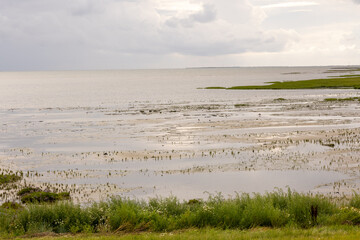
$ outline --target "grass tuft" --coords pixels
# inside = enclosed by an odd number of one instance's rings
[[[18,174],[11,173],[7,174],[1,173],[0,176],[0,185],[4,184],[13,183],[18,181],[22,179],[22,177],[17,175]]]
[[[58,193],[46,192],[41,191],[37,192],[34,192],[28,193],[22,196],[21,198],[21,202],[24,203],[39,203],[48,202],[50,203],[63,200],[69,200],[70,198],[70,193],[68,192],[64,192]]]
[[[16,210],[21,209],[24,207],[20,204],[15,202],[11,202],[7,201],[9,202],[4,202],[0,207],[0,208],[7,209],[11,209]]]

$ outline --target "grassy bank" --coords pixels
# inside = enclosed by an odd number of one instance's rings
[[[152,199],[147,202],[117,198],[112,199],[106,202],[96,203],[89,206],[82,206],[69,202],[61,202],[50,204],[29,204],[21,208],[13,209],[9,207],[3,207],[0,211],[0,234],[4,236],[17,236],[27,234],[36,234],[44,232],[63,233],[110,233],[159,232],[169,232],[190,229],[203,229],[207,228],[226,229],[249,229],[257,227],[278,228],[286,228],[291,227],[303,229],[319,226],[360,225],[360,196],[356,195],[348,202],[337,202],[323,196],[312,196],[295,193],[279,191],[262,195],[252,195],[244,194],[232,199],[226,199],[219,195],[210,197],[207,201],[193,200],[184,203],[172,197],[164,199]]]
[[[93,240],[112,240],[116,239],[129,240],[131,239],[146,240],[168,239],[173,240],[210,239],[214,240],[219,239],[270,239],[278,240],[289,239],[296,239],[300,240],[311,239],[318,240],[322,239],[345,240],[354,240],[360,238],[360,228],[352,226],[336,226],[334,227],[319,227],[307,229],[285,228],[278,229],[258,228],[247,230],[224,230],[211,228],[199,229],[193,229],[182,231],[178,231],[167,233],[143,233],[121,234],[97,234],[57,235],[34,238],[31,239],[54,240],[66,240],[76,239]]]
[[[322,79],[304,80],[296,81],[274,82],[269,82],[272,84],[260,86],[236,86],[227,88],[223,87],[208,87],[205,89],[216,89],[237,90],[241,90],[272,89],[310,89],[333,88],[347,88],[360,89],[360,75],[345,75],[336,78]]]

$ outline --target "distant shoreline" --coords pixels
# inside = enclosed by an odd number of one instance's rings
[[[217,86],[207,87],[204,89],[214,89],[237,90],[263,90],[267,89],[271,90],[292,89],[352,89],[360,89],[360,75],[344,75],[334,78],[319,79],[305,80],[293,81],[273,82],[269,82],[269,85],[251,86],[241,86],[225,87]],[[360,69],[356,69],[355,71],[359,71]]]

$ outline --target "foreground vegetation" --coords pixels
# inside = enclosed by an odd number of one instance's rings
[[[274,82],[269,82],[272,84],[260,86],[236,86],[227,88],[223,87],[208,87],[205,89],[224,89],[229,90],[264,89],[310,89],[333,88],[347,88],[360,89],[360,75],[345,75],[335,78],[322,79],[304,80],[296,81]]]
[[[82,206],[69,202],[58,202],[50,204],[28,204],[23,207],[12,208],[10,203],[0,209],[0,235],[5,236],[17,236],[27,234],[37,234],[45,232],[62,233],[116,233],[153,232],[165,232],[180,231],[188,229],[204,229],[208,228],[225,229],[251,229],[256,227],[277,228],[293,228],[306,229],[316,226],[321,226],[356,225],[360,224],[360,195],[355,195],[347,202],[337,202],[323,196],[313,196],[290,192],[279,191],[262,195],[257,194],[252,196],[243,194],[231,199],[225,199],[221,195],[211,196],[208,200],[204,201],[194,199],[187,202],[181,202],[175,197],[151,199],[147,202],[118,198],[114,198],[106,202],[96,203],[86,206]]]
[[[92,239],[105,240],[110,240],[119,239],[126,240],[130,239],[147,240],[151,239],[154,240],[161,239],[180,240],[184,239],[185,240],[209,239],[213,240],[220,239],[271,239],[277,240],[288,239],[295,239],[299,240],[312,239],[317,240],[321,239],[344,240],[355,240],[360,238],[360,228],[352,226],[336,226],[334,227],[319,227],[307,229],[285,228],[278,229],[262,228],[256,228],[249,230],[224,230],[211,228],[197,229],[193,229],[182,231],[178,231],[167,233],[133,233],[129,234],[125,233],[115,234],[99,234],[55,235],[38,238],[43,240],[52,239],[60,240],[61,239],[81,239],[88,240]],[[33,238],[36,235],[32,235]]]

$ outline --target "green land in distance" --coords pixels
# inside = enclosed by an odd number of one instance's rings
[[[340,88],[349,89],[360,89],[360,75],[344,75],[336,77],[322,79],[302,80],[297,81],[269,82],[269,85],[249,86],[244,86],[222,87],[217,86],[213,87],[207,87],[204,89],[214,89],[237,90],[264,90],[268,89],[272,90],[291,89],[329,89],[327,88],[336,89],[342,89]]]

